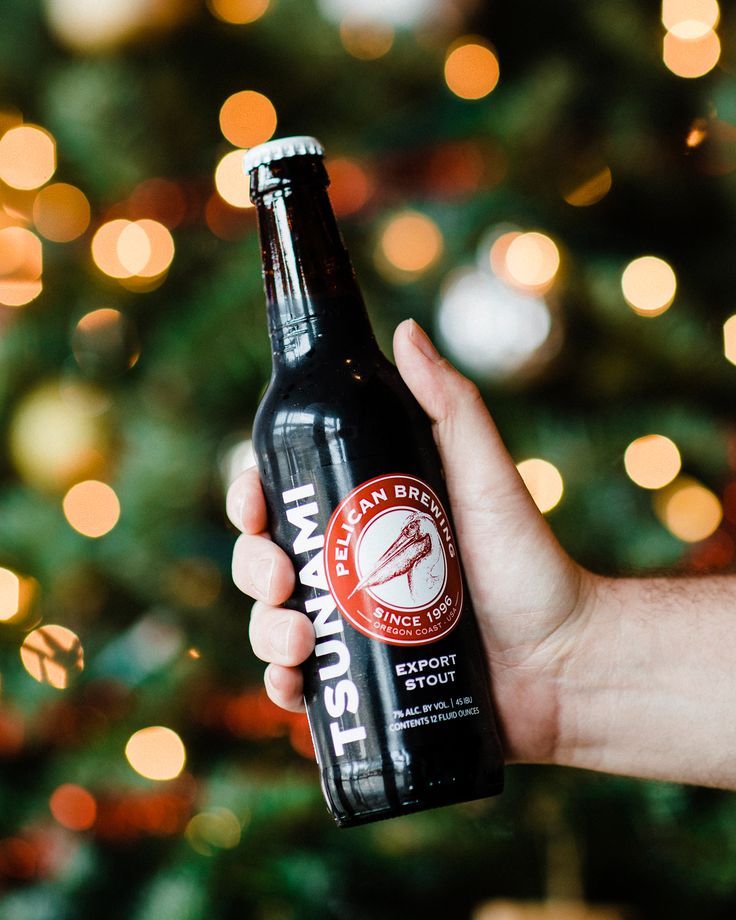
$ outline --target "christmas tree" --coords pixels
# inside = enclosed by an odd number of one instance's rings
[[[736,222],[736,84],[731,12],[712,0],[488,3],[471,0],[95,0],[4,0],[0,33],[0,425],[0,919],[8,920],[392,917],[558,918],[730,916],[736,903],[735,798],[726,792],[552,768],[511,767],[504,796],[346,831],[337,831],[324,810],[305,717],[281,712],[266,699],[247,639],[248,602],[229,581],[233,533],[222,512],[226,485],[250,463],[248,431],[270,369],[255,221],[242,168],[242,150],[275,136],[314,134],[327,146],[332,198],[383,348],[398,320],[414,315],[461,368],[477,381],[534,497],[571,555],[596,571],[613,573],[733,571],[736,548],[736,457],[731,402],[736,394],[736,326],[729,235]]]

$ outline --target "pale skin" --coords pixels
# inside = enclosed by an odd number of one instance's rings
[[[736,577],[609,579],[596,576],[576,563],[561,547],[527,491],[474,384],[441,357],[420,327],[409,319],[396,328],[394,356],[401,375],[430,419],[443,463],[461,554],[491,673],[494,699],[507,762],[552,763],[633,776],[736,789]],[[264,676],[267,693],[277,705],[294,712],[303,709],[301,664],[313,650],[314,634],[306,615],[279,606],[294,590],[294,570],[286,554],[268,538],[265,502],[257,474],[252,468],[232,483],[227,498],[228,516],[241,533],[233,551],[233,578],[242,591],[254,598],[249,637],[256,656],[269,663]]]

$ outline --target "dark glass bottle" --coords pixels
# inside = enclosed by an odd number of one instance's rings
[[[305,700],[328,808],[341,827],[500,793],[503,785],[503,760],[490,697],[486,660],[457,553],[442,470],[428,420],[399,375],[377,346],[355,276],[329,201],[322,147],[311,137],[273,141],[247,152],[246,163],[258,217],[273,363],[272,379],[254,420],[254,449],[267,503],[273,540],[293,559],[298,586],[286,605],[307,612],[315,626],[316,649],[304,666]]]

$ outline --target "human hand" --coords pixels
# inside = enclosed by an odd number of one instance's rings
[[[530,496],[489,415],[476,386],[440,357],[423,331],[411,320],[398,326],[394,340],[395,361],[404,380],[433,423],[433,430],[442,460],[461,556],[491,671],[494,701],[508,761],[548,762],[557,760],[562,736],[560,684],[576,653],[577,640],[595,578],[573,562],[560,546]],[[270,663],[264,676],[269,698],[287,710],[303,709],[301,664],[314,648],[313,626],[305,614],[277,606],[288,598],[294,588],[294,571],[288,556],[268,538],[265,502],[256,471],[251,468],[231,485],[227,499],[228,516],[243,533],[236,542],[233,558],[233,579],[241,590],[256,599],[251,617],[250,640],[257,657]]]

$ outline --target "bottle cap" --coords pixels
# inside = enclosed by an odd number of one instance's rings
[[[293,136],[269,141],[251,148],[245,153],[243,163],[244,170],[247,174],[257,167],[263,164],[295,156],[310,155],[324,156],[324,148],[316,138],[309,136]]]

